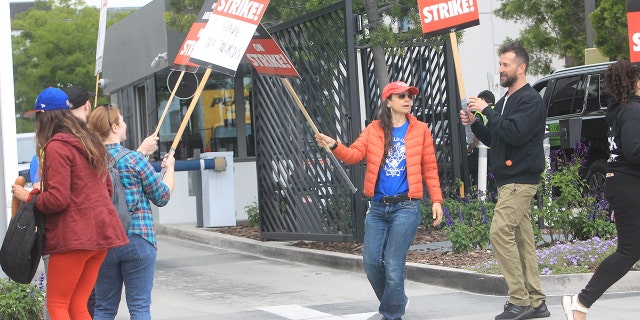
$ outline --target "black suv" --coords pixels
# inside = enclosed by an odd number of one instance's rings
[[[588,153],[585,165],[585,175],[591,191],[600,192],[603,186],[606,169],[606,162],[609,156],[607,138],[607,131],[608,127],[605,120],[605,114],[608,96],[603,92],[604,78],[605,71],[612,62],[608,62],[562,69],[540,79],[532,85],[541,95],[547,109],[547,124],[549,132],[559,132],[561,126],[570,121],[578,124],[580,135],[580,140],[588,146]],[[550,138],[551,149],[568,148],[561,141],[560,137],[552,134]]]

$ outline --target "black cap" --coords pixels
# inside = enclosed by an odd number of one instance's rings
[[[95,97],[95,93],[91,92],[87,92],[84,88],[77,86],[71,86],[64,90],[68,96],[70,104],[70,109],[75,109],[85,104],[91,97]]]

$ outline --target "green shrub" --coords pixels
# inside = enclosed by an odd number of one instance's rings
[[[572,154],[567,154],[559,150],[551,154],[553,165],[548,166],[542,176],[542,182],[539,186],[538,195],[532,214],[532,220],[548,230],[549,237],[545,240],[536,229],[537,241],[542,241],[546,246],[560,242],[564,242],[578,239],[583,240],[595,237],[608,238],[616,234],[615,225],[610,223],[608,206],[607,202],[599,195],[590,194],[585,180],[581,173],[583,163],[588,151],[586,146],[578,142]],[[538,227],[534,222],[534,228]]]
[[[585,240],[593,238],[602,238],[606,239],[616,235],[616,226],[610,219],[610,214],[608,208],[608,202],[605,200],[599,199],[592,197],[587,197],[585,202],[585,207],[576,213],[574,217],[569,222],[569,227],[575,239],[581,240]]]
[[[452,248],[455,253],[462,253],[470,251],[472,249],[486,249],[490,242],[490,225],[493,215],[493,210],[495,206],[495,200],[491,198],[487,198],[483,193],[476,191],[477,196],[473,197],[457,198],[456,199],[448,198],[444,200],[443,208],[444,214],[444,232],[452,243]]]
[[[259,227],[260,225],[260,221],[259,208],[258,204],[255,200],[250,204],[245,206],[244,208],[246,213],[248,217],[249,226],[254,227]]]
[[[39,285],[29,284],[20,284],[7,279],[0,279],[0,319],[7,320],[40,320],[44,318],[44,312],[45,294],[43,285],[44,275],[41,275],[37,281]]]

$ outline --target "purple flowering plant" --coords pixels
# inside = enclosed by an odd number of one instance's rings
[[[576,240],[570,242],[564,243],[559,242],[552,246],[540,248],[536,251],[538,259],[540,274],[545,275],[572,274],[593,272],[604,259],[616,250],[617,244],[617,237],[610,239],[603,239],[595,236],[594,238],[582,241]],[[500,274],[500,270],[495,259],[477,266],[473,266],[468,269],[478,272],[490,274]],[[638,263],[632,270],[640,270]]]
[[[581,273],[593,272],[604,258],[616,250],[617,242],[615,224],[611,223],[608,203],[602,194],[594,194],[590,192],[581,171],[584,166],[584,160],[588,152],[587,146],[578,142],[572,153],[557,151],[551,152],[551,159],[538,190],[538,197],[533,200],[532,222],[538,245],[537,254],[539,262],[539,269],[542,275]],[[471,269],[483,273],[500,274],[497,262],[493,260],[481,265],[471,267]],[[634,270],[639,270],[637,264]]]
[[[452,250],[456,253],[462,253],[467,252],[473,249],[479,249],[486,250],[490,241],[489,235],[490,227],[490,223],[493,216],[493,209],[495,205],[495,200],[492,194],[485,195],[482,191],[472,190],[472,193],[464,197],[453,196],[445,198],[443,205],[444,222],[443,229],[448,238],[452,243]]]
[[[542,241],[544,245],[549,246],[560,241],[570,241],[576,239],[584,240],[594,237],[600,237],[607,238],[613,236],[616,232],[614,224],[610,222],[610,214],[608,204],[602,195],[593,194],[588,190],[588,186],[583,175],[585,159],[588,154],[588,147],[579,140],[571,153],[567,153],[561,150],[556,150],[551,153],[550,161],[542,177],[542,182],[539,186],[538,195],[533,204],[532,219],[537,241]],[[546,230],[547,237],[542,237],[540,228]]]

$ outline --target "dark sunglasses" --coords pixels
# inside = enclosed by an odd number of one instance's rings
[[[408,97],[409,99],[413,99],[414,97],[414,95],[409,93],[408,94],[406,93],[402,93],[400,94],[396,94],[396,96],[400,99],[405,99],[403,98]]]

